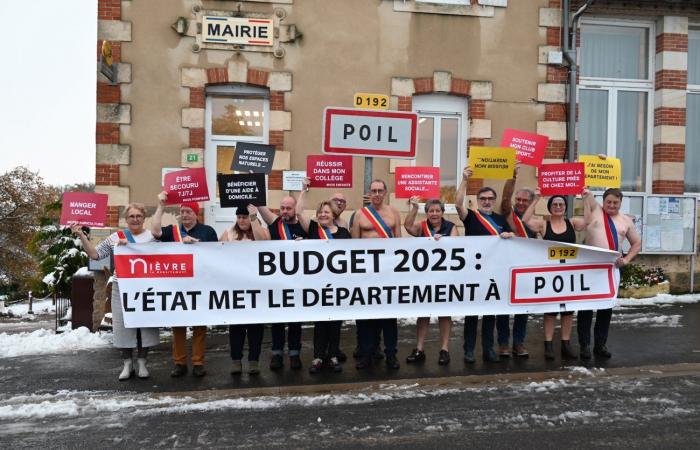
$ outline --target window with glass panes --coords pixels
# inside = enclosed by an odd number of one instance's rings
[[[685,191],[689,193],[700,193],[700,125],[700,79],[700,25],[689,28],[688,41],[688,91],[686,99],[686,128],[685,151]]]

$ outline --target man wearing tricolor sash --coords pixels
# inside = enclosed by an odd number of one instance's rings
[[[478,209],[470,209],[464,206],[464,202],[469,178],[473,173],[471,167],[466,167],[463,172],[463,177],[456,194],[455,205],[460,217],[465,227],[465,236],[499,236],[503,238],[514,237],[504,216],[493,211],[497,196],[495,190],[489,187],[482,187],[477,194]],[[482,319],[482,356],[485,362],[498,362],[499,358],[493,349],[495,316],[486,314]],[[475,362],[474,352],[476,341],[476,333],[478,322],[478,316],[466,316],[464,330],[464,361],[468,363]]]
[[[603,206],[599,205],[589,191],[584,190],[584,216],[587,226],[585,244],[621,252],[615,263],[616,267],[623,267],[631,262],[641,249],[641,239],[631,218],[619,212],[623,196],[619,189],[612,188],[606,190],[603,195]],[[597,310],[594,332],[594,345],[593,352],[596,356],[610,359],[611,355],[606,345],[611,317],[613,309]],[[579,311],[577,315],[577,327],[581,359],[591,359],[591,354],[590,344],[591,340],[590,331],[592,321],[593,311]],[[624,239],[629,240],[630,248],[627,254],[623,255],[621,250]]]
[[[306,238],[307,234],[301,226],[296,216],[296,201],[293,197],[287,196],[280,201],[279,216],[263,205],[257,209],[268,226],[272,240],[297,240]],[[302,322],[295,323],[275,323],[271,325],[272,341],[272,354],[270,365],[270,370],[279,370],[283,368],[283,359],[285,339],[285,326],[287,330],[286,338],[288,349],[290,368],[298,371],[302,366],[300,355],[301,348]]]
[[[517,237],[535,239],[538,235],[526,225],[522,219],[524,214],[534,199],[534,192],[526,187],[522,187],[515,192],[514,202],[511,200],[520,168],[520,163],[516,162],[512,179],[507,180],[503,190],[500,210],[505,216],[510,227]],[[512,354],[521,357],[528,357],[529,353],[524,345],[527,328],[528,314],[515,314],[513,322],[513,331]],[[496,319],[497,339],[499,347],[499,357],[510,357],[511,351],[509,344],[510,332],[509,315],[499,315]]]
[[[387,193],[386,183],[382,180],[374,180],[370,185],[370,204],[359,210],[354,219],[351,232],[353,238],[392,238],[401,236],[401,230],[400,215],[397,209],[383,203]],[[359,343],[359,358],[356,365],[356,369],[364,369],[368,367],[371,361],[371,357],[375,352],[375,348],[379,334],[383,334],[387,367],[391,369],[398,369],[400,365],[396,357],[398,336],[397,319],[374,319],[372,320],[357,320]]]
[[[197,242],[218,242],[217,232],[210,226],[199,223],[197,217],[200,211],[199,203],[191,202],[181,204],[179,210],[179,224],[162,227],[162,217],[167,199],[167,192],[161,192],[158,197],[158,206],[151,222],[151,232],[155,238],[163,242],[181,242],[185,244],[193,244]],[[183,377],[187,372],[186,327],[173,327],[173,355],[174,367],[171,373],[171,377]],[[204,363],[207,326],[193,326],[192,353],[193,376],[200,377],[205,376]]]

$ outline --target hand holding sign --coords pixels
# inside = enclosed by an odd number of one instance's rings
[[[501,144],[502,147],[509,147],[516,150],[516,159],[527,165],[538,167],[541,165],[549,139],[547,136],[540,135],[512,129],[505,129]]]
[[[584,163],[560,163],[558,164],[544,164],[539,168],[538,179],[538,185],[542,195],[550,196],[553,195],[578,195],[582,191],[584,184]]]
[[[607,157],[604,155],[581,155],[578,160],[585,165],[585,185],[594,187],[617,188],[621,187],[621,164],[619,159]]]
[[[219,175],[218,180],[221,208],[239,207],[241,206],[246,207],[250,204],[257,206],[264,206],[266,203],[266,197],[265,178],[264,174],[234,174],[230,175]]]
[[[509,179],[512,177],[515,163],[515,150],[511,148],[495,147],[480,147],[472,146],[469,152],[469,164],[473,169],[473,177],[483,179]]]
[[[260,173],[269,174],[272,170],[273,163],[275,155],[275,147],[272,145],[266,145],[243,142],[239,142],[236,146],[234,157],[231,167],[231,170],[242,172]]]
[[[409,198],[413,196],[417,196],[429,199],[440,198],[440,169],[436,167],[414,167],[408,166],[406,167],[397,167],[395,173],[395,192],[396,198]]]
[[[209,201],[209,194],[206,179],[205,168],[193,168],[167,173],[164,177],[164,190],[167,195],[166,204],[175,204],[189,202]]]

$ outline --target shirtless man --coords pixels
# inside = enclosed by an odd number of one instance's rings
[[[641,239],[631,218],[619,212],[623,196],[619,189],[612,188],[606,190],[603,195],[603,206],[598,204],[589,190],[584,188],[583,195],[585,204],[584,211],[584,217],[587,231],[585,243],[589,245],[617,251],[621,254],[615,262],[616,267],[623,267],[631,262],[641,249]],[[607,337],[612,313],[612,309],[597,310],[596,321],[594,329],[594,346],[593,353],[597,356],[604,358],[610,358],[611,354],[606,346]],[[593,311],[578,311],[577,318],[577,327],[580,350],[580,358],[586,360],[591,359],[590,334]],[[624,239],[628,240],[631,246],[629,252],[622,256],[621,249]]]
[[[353,238],[392,238],[401,236],[401,221],[399,212],[396,208],[383,204],[387,193],[387,187],[385,182],[381,180],[374,180],[370,185],[370,204],[357,213],[353,222],[351,233]],[[375,352],[377,338],[381,332],[384,338],[386,361],[387,368],[396,370],[401,366],[396,357],[397,349],[398,331],[396,319],[372,319],[355,321],[358,329],[359,345],[359,358],[356,364],[356,369],[365,369],[370,365],[371,357]]]

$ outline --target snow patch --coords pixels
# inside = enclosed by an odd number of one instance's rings
[[[55,334],[53,330],[41,329],[30,332],[12,334],[0,333],[0,357],[4,358],[28,355],[49,354],[106,347],[112,344],[112,333],[91,333],[86,327],[81,327],[75,330],[71,330],[61,334]]]
[[[700,294],[694,294],[677,295],[665,294],[659,294],[654,297],[642,299],[626,298],[620,298],[616,299],[616,306],[643,306],[663,304],[687,304],[700,302]]]

